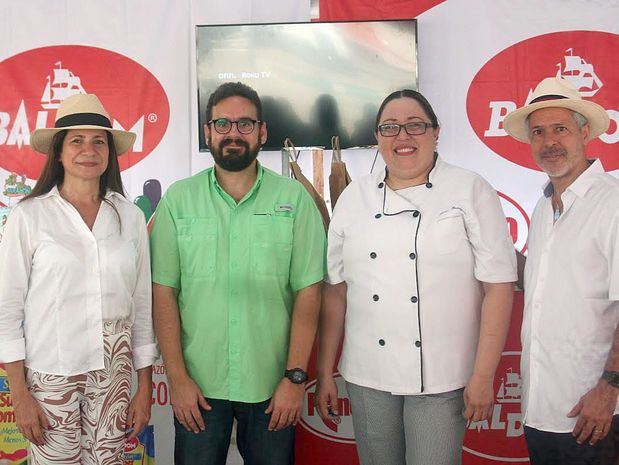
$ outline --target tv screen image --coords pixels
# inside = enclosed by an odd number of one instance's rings
[[[206,106],[210,94],[221,84],[229,81],[245,83],[255,89],[261,97],[269,137],[263,150],[280,150],[286,137],[290,138],[297,147],[329,147],[332,135],[339,135],[342,148],[363,147],[375,144],[374,129],[376,112],[384,97],[393,91],[405,88],[418,89],[416,20],[411,20],[380,21],[197,26],[197,60],[200,151],[208,150],[203,131]]]

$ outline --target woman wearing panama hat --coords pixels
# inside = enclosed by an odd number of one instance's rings
[[[79,94],[68,98],[59,106],[54,127],[34,130],[30,141],[33,149],[49,155],[34,190],[15,207],[8,220],[0,249],[0,361],[6,364],[18,429],[31,441],[32,464],[75,463],[121,464],[126,431],[134,438],[149,421],[151,400],[151,366],[158,356],[152,326],[150,272],[147,235],[142,212],[124,197],[117,156],[131,149],[136,134],[112,128],[108,114],[96,96]],[[138,391],[130,402],[132,362],[138,373]]]

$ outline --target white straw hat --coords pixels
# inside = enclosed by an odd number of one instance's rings
[[[75,94],[62,101],[57,111],[54,127],[37,129],[31,134],[30,143],[33,149],[44,154],[48,154],[54,135],[62,130],[79,129],[98,129],[107,131],[112,134],[117,156],[131,149],[136,137],[134,133],[117,129],[113,129],[109,115],[96,95],[92,94]]]
[[[550,76],[539,83],[524,106],[508,114],[503,122],[503,127],[508,134],[522,142],[529,143],[530,139],[526,125],[526,119],[531,113],[539,109],[551,107],[567,108],[581,114],[587,119],[590,129],[589,140],[596,138],[608,129],[610,120],[606,110],[601,106],[591,101],[584,100],[575,86],[565,79]]]

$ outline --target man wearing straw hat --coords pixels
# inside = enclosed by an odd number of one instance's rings
[[[525,304],[522,332],[523,421],[532,464],[612,464],[615,446],[612,429],[613,416],[618,413],[619,371],[619,180],[605,173],[600,160],[587,159],[585,153],[587,143],[605,132],[609,125],[609,117],[601,106],[583,99],[577,89],[567,81],[559,78],[546,78],[538,85],[523,107],[509,114],[504,121],[504,129],[515,139],[530,144],[533,159],[549,178],[533,214],[528,239],[528,254],[524,274]]]
[[[299,421],[303,400],[307,366],[316,330],[324,265],[325,235],[320,216],[311,198],[299,182],[279,176],[256,162],[256,157],[267,135],[259,97],[253,89],[241,83],[224,83],[210,96],[206,111],[205,135],[216,166],[172,185],[158,205],[151,234],[151,247],[153,268],[155,328],[166,367],[175,417],[175,461],[177,465],[202,464],[225,465],[233,419],[237,420],[237,445],[246,463],[270,465],[291,465],[293,460],[294,425]]]

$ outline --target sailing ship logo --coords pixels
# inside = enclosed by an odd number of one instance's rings
[[[565,79],[571,82],[580,92],[583,97],[593,97],[603,86],[602,82],[595,72],[592,64],[588,63],[581,57],[573,54],[573,48],[566,49],[566,55],[563,57],[565,62],[563,67],[561,62],[556,64],[558,69],[556,77]]]
[[[520,374],[513,371],[512,367],[509,367],[506,372],[504,377],[501,378],[501,383],[497,392],[496,397],[497,402],[502,403],[520,403],[522,392],[522,383]]]
[[[55,63],[56,68],[53,69],[53,73],[46,77],[47,82],[41,100],[41,104],[44,109],[57,109],[62,101],[68,97],[77,94],[85,94],[87,93],[82,85],[79,77],[74,75],[69,69],[62,68],[62,63],[59,61]]]

